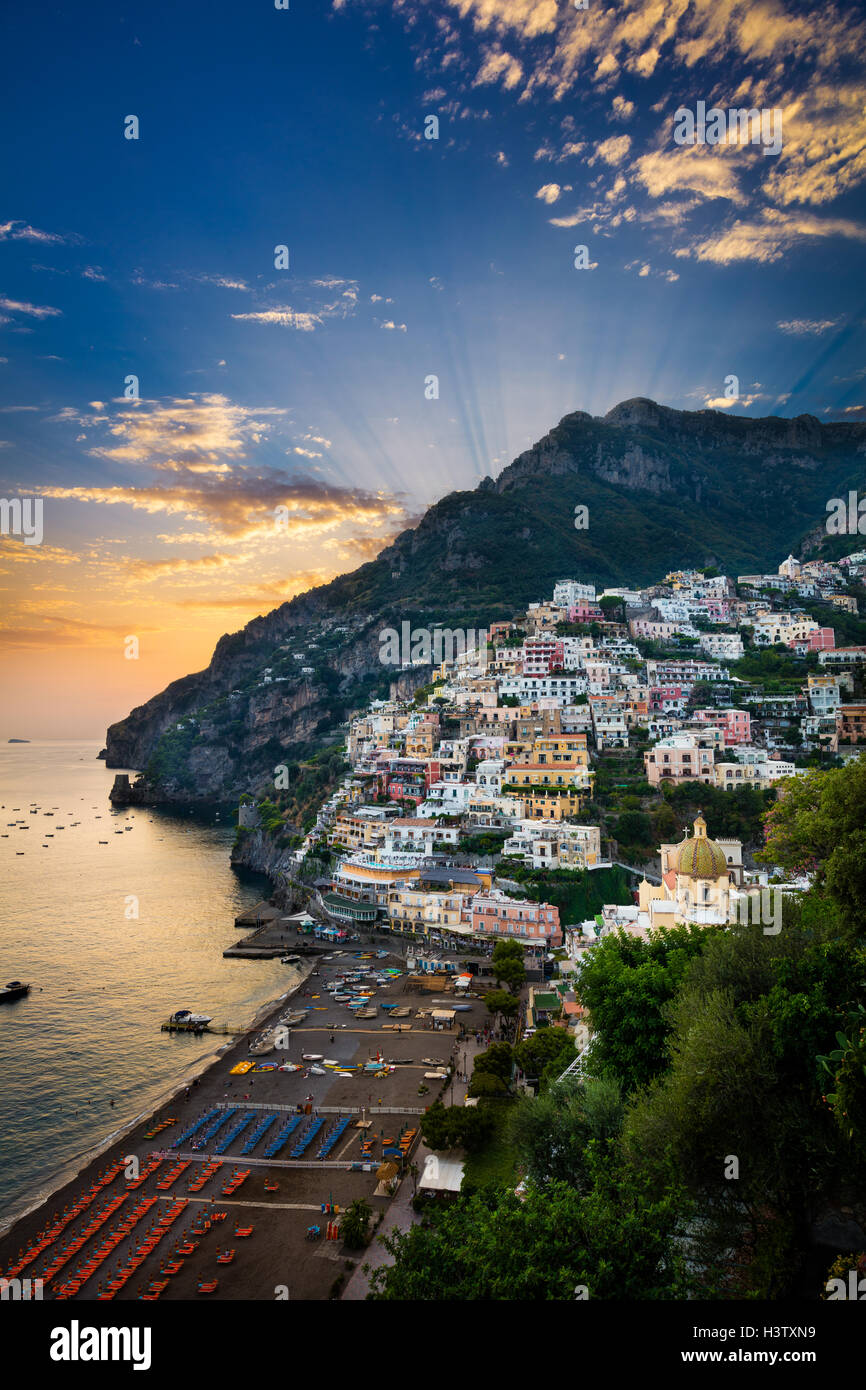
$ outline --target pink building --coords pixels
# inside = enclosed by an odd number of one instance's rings
[[[651,686],[648,693],[650,711],[661,712],[669,712],[683,709],[688,702],[681,685],[661,685],[659,686]]]
[[[467,911],[473,932],[520,937],[539,942],[546,941],[551,948],[562,944],[559,909],[554,905],[510,898],[497,889],[487,893],[476,893],[467,904]]]
[[[584,600],[568,607],[568,621],[574,623],[587,623],[604,621],[604,611],[596,604]]]
[[[738,744],[749,744],[751,740],[750,715],[747,711],[730,708],[725,710],[707,709],[697,709],[693,716],[696,721],[722,730],[726,747]]]
[[[685,781],[699,781],[710,783],[713,779],[714,754],[712,749],[700,746],[698,740],[701,735],[681,734],[676,733],[660,741],[643,755],[647,779],[654,787],[666,781],[676,784]]]

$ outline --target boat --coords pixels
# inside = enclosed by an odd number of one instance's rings
[[[301,957],[297,955],[288,955],[281,958],[281,963],[289,965],[298,965],[302,963]]]
[[[265,1031],[256,1037],[250,1046],[249,1051],[251,1055],[263,1055],[274,1050],[280,1031],[279,1026]]]
[[[317,1062],[323,1060],[322,1054],[313,1054],[305,1053],[301,1055],[304,1061]]]
[[[31,985],[18,981],[10,981],[4,988],[0,989],[0,1002],[8,1002],[25,996],[30,993]]]
[[[207,1015],[194,1013],[187,1009],[182,1009],[177,1011],[171,1016],[170,1021],[173,1024],[193,1028],[199,1027],[204,1028],[210,1023],[212,1017]]]

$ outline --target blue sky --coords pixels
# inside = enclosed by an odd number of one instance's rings
[[[51,670],[81,693],[51,730],[82,732],[206,659],[216,636],[310,585],[361,562],[435,498],[498,471],[571,409],[601,414],[626,397],[646,394],[673,406],[853,419],[862,416],[866,143],[863,10],[755,0],[630,1],[578,11],[563,0],[452,0],[274,6],[270,5],[9,7],[3,26],[7,61],[0,106],[7,133],[0,233],[0,489],[45,497],[46,535],[40,548],[0,537],[3,646],[16,671],[13,711],[26,711]],[[674,110],[699,102],[782,110],[783,151],[767,157],[759,146],[676,147],[672,138]],[[117,655],[128,632],[144,633],[143,660],[132,668]],[[273,535],[275,506],[290,507],[289,530]],[[592,270],[574,269],[574,245],[587,245]],[[290,270],[274,269],[275,245],[289,245]],[[127,375],[139,377],[141,400],[122,399]],[[139,116],[140,139],[123,139],[126,115]],[[424,139],[426,116],[439,117],[439,140]],[[723,397],[728,375],[739,377],[740,400]],[[439,377],[439,400],[424,399],[428,375]]]

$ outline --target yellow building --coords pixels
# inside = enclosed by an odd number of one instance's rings
[[[575,788],[536,787],[529,791],[518,790],[514,795],[520,806],[520,818],[559,821],[580,815],[586,798]]]

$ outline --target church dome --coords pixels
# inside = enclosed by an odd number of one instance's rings
[[[728,865],[725,853],[720,846],[706,836],[706,823],[700,814],[694,823],[694,837],[688,837],[683,841],[676,854],[675,869],[676,873],[699,879],[716,879],[728,875]]]

